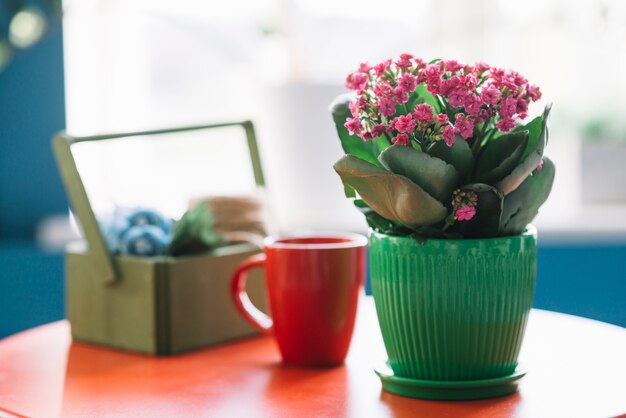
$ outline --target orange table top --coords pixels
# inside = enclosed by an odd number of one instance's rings
[[[277,347],[271,338],[259,337],[173,357],[157,358],[101,348],[71,341],[69,322],[62,321],[32,329],[0,341],[0,418],[20,416],[45,417],[240,417],[387,417],[391,416],[432,417],[611,417],[626,413],[626,329],[577,317],[537,310],[532,311],[520,360],[529,374],[522,379],[520,392],[505,397],[486,400],[445,402],[411,399],[384,392],[372,367],[385,359],[384,351],[371,298],[362,298],[360,304],[355,334],[346,364],[339,368],[317,370],[292,368],[281,365]]]

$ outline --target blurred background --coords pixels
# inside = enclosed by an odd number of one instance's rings
[[[554,102],[547,153],[557,165],[557,176],[551,196],[535,221],[540,233],[539,271],[535,306],[626,326],[626,108],[622,100],[626,92],[626,3],[619,0],[528,0],[522,3],[499,0],[453,1],[365,0],[231,0],[227,2],[192,0],[0,0],[0,338],[25,328],[64,317],[62,246],[76,235],[69,226],[67,204],[50,149],[52,134],[65,128],[72,136],[153,129],[247,119],[255,121],[267,185],[267,197],[275,231],[346,230],[366,233],[366,223],[343,195],[342,187],[331,167],[342,152],[327,109],[333,97],[344,91],[343,79],[362,62],[374,63],[407,51],[428,60],[439,57],[516,69],[542,88],[544,99]],[[80,165],[87,170],[100,164],[100,154],[84,155]],[[154,197],[154,188],[137,189],[133,196],[138,201]],[[137,171],[155,169],[138,159],[132,162]],[[230,168],[248,170],[245,159],[236,159]],[[538,114],[543,106],[537,103],[530,114]]]

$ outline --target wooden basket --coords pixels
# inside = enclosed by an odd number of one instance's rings
[[[77,138],[61,133],[53,139],[53,147],[62,178],[73,209],[80,223],[86,241],[68,246],[66,254],[67,315],[72,325],[72,335],[75,340],[128,350],[160,355],[174,354],[257,334],[240,316],[230,300],[230,277],[235,268],[243,259],[260,252],[259,248],[248,244],[230,245],[202,255],[178,257],[163,256],[146,258],[130,256],[110,255],[88,197],[71,149],[73,144],[82,142],[159,135],[236,126],[240,126],[245,133],[256,185],[264,187],[264,180],[252,122],[240,122],[175,129]],[[258,269],[252,273],[248,292],[255,305],[265,308],[266,302],[262,272]]]

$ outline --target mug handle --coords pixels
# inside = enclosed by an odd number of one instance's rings
[[[266,256],[262,253],[250,257],[245,260],[238,266],[233,275],[231,281],[231,294],[233,302],[240,313],[249,323],[265,335],[273,335],[273,320],[267,315],[258,309],[251,301],[246,291],[246,283],[248,274],[248,270],[257,267],[265,268]]]

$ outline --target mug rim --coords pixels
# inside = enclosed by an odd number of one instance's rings
[[[295,233],[279,234],[266,237],[263,242],[265,248],[277,249],[300,250],[340,249],[345,248],[355,248],[366,247],[368,244],[368,240],[364,235],[348,232],[334,232],[329,232]],[[322,240],[326,239],[330,242],[284,242],[291,240],[307,240],[305,239],[318,240]]]

